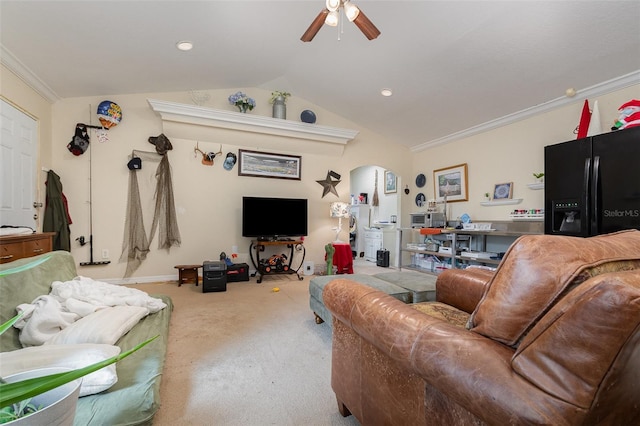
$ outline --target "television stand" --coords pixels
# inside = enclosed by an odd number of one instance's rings
[[[256,270],[257,283],[261,283],[263,277],[267,275],[288,274],[296,274],[299,280],[303,280],[299,273],[299,270],[303,263],[306,252],[302,240],[273,240],[269,241],[259,240],[252,240],[249,252],[252,264]],[[267,247],[274,247],[279,249],[282,245],[289,249],[289,253],[288,257],[283,253],[279,253],[266,258],[261,259],[261,255],[265,251]],[[296,250],[302,251],[302,259],[296,269],[292,268],[293,258]]]

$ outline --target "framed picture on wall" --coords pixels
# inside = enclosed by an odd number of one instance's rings
[[[385,194],[392,193],[396,193],[397,191],[397,178],[395,174],[393,172],[389,171],[385,171],[384,175],[385,183],[384,192]]]
[[[239,176],[248,176],[286,179],[301,180],[301,156],[295,156],[245,150],[239,150],[239,163],[238,172]]]
[[[463,163],[455,166],[434,170],[434,192],[436,201],[444,201],[445,197],[447,202],[468,201],[468,187],[467,164]]]
[[[501,183],[495,185],[494,190],[493,199],[497,200],[504,199],[512,199],[513,193],[513,185],[512,181],[507,183]]]

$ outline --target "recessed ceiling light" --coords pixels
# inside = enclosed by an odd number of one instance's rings
[[[381,95],[387,97],[392,96],[393,93],[391,89],[386,88],[381,90]]]
[[[193,43],[189,41],[180,41],[176,43],[176,46],[179,50],[184,51],[188,51],[192,49],[193,47]]]

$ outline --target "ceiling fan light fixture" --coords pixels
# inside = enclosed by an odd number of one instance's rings
[[[355,5],[350,2],[349,0],[345,0],[343,4],[344,11],[347,18],[350,22],[352,22],[358,17],[360,13],[360,9]]]
[[[326,0],[326,7],[330,12],[334,12],[338,10],[340,6],[341,2],[341,0]]]
[[[355,24],[365,36],[368,40],[372,40],[378,37],[381,33],[375,26],[356,5],[352,4],[349,0],[325,0],[326,7],[322,10],[307,29],[300,39],[304,42],[311,42],[315,36],[324,24],[331,26],[337,26],[340,22],[340,9],[341,7],[347,19]]]
[[[325,24],[334,27],[338,25],[339,17],[339,15],[337,11],[330,11],[327,15],[325,19]]]

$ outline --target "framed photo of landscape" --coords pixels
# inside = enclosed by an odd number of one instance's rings
[[[301,156],[288,155],[246,150],[239,150],[238,176],[247,176],[284,179],[301,180]]]
[[[468,201],[468,185],[467,164],[465,163],[450,167],[434,170],[434,192],[436,201],[441,202],[445,200],[445,195],[447,202]]]

